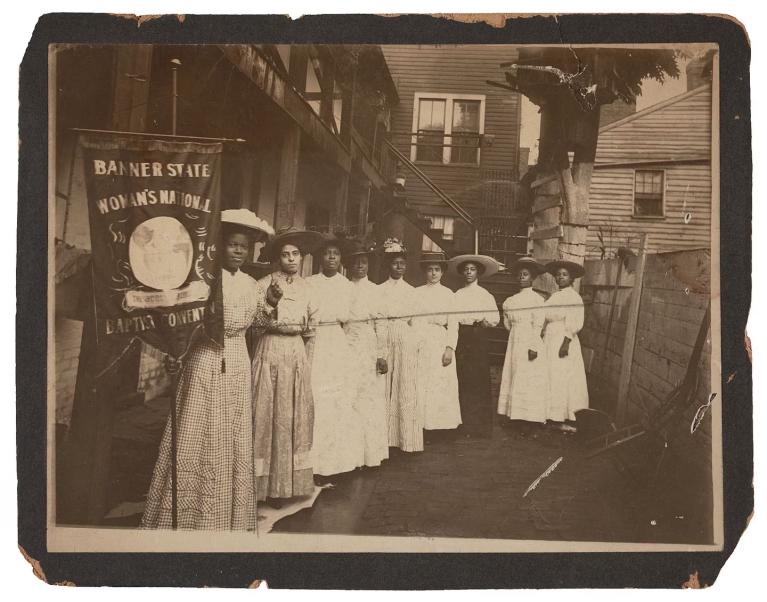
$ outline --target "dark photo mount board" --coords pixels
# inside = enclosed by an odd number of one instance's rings
[[[731,18],[697,15],[575,15],[509,18],[503,26],[423,15],[388,17],[361,15],[310,16],[295,20],[281,16],[169,15],[142,22],[138,28],[136,19],[102,14],[48,14],[40,18],[20,68],[20,150],[18,224],[18,256],[28,258],[17,270],[17,331],[26,335],[17,338],[17,418],[19,545],[41,579],[49,583],[73,583],[79,586],[208,586],[245,588],[262,579],[272,588],[466,589],[471,588],[680,588],[694,576],[701,585],[711,585],[744,531],[753,508],[753,446],[751,365],[744,338],[751,293],[751,136],[749,67],[750,50],[744,29]],[[720,198],[725,209],[720,214],[721,316],[721,335],[724,497],[724,549],[720,552],[439,554],[327,553],[49,553],[46,547],[46,361],[46,306],[39,301],[47,285],[47,228],[48,180],[44,166],[48,164],[48,44],[68,44],[239,44],[258,42],[308,43],[443,44],[660,44],[711,42],[720,45]]]

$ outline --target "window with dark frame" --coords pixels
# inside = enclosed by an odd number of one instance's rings
[[[634,216],[639,217],[664,217],[664,201],[665,175],[663,170],[635,170],[634,198]]]

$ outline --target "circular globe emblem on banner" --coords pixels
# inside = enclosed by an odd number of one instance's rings
[[[129,259],[134,276],[143,284],[152,288],[165,291],[179,288],[187,279],[193,260],[193,246],[190,236],[182,223],[173,217],[161,216],[146,220],[136,227],[131,236],[129,246]]]

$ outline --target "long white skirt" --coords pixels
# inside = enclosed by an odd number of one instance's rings
[[[364,444],[361,418],[355,407],[356,391],[356,379],[352,369],[353,357],[345,334],[340,324],[319,325],[315,337],[311,373],[311,380],[314,403],[314,424],[312,454],[314,474],[326,476],[350,471],[364,464]]]
[[[442,326],[430,324],[423,327],[425,332],[419,346],[418,357],[418,389],[419,405],[424,411],[424,428],[428,430],[445,429],[453,429],[461,424],[461,418],[455,357],[448,366],[442,366],[442,358],[445,351],[447,339],[447,330]]]
[[[564,358],[559,358],[559,351],[565,335],[563,321],[554,321],[547,324],[543,341],[547,351],[547,360],[550,389],[550,397],[547,414],[547,418],[556,421],[575,420],[575,411],[589,407],[589,402],[586,375],[580,343],[577,335],[574,336],[569,345],[568,355]]]
[[[546,422],[549,399],[549,378],[546,348],[539,343],[534,349],[539,355],[530,362],[528,354],[531,339],[530,326],[516,321],[510,330],[504,362],[498,404],[498,413],[506,416],[511,419],[542,423]],[[525,328],[529,332],[522,332]]]
[[[388,441],[388,425],[385,388],[385,376],[378,374],[376,365],[377,359],[376,336],[372,323],[367,322],[355,322],[346,328],[347,337],[352,353],[353,364],[350,369],[357,378],[357,393],[355,397],[355,408],[361,420],[364,442],[364,466],[378,466],[389,456]]]

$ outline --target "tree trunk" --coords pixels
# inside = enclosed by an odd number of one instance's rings
[[[538,176],[531,186],[533,194],[533,256],[541,262],[563,259],[583,264],[587,251],[586,245],[589,220],[589,191],[595,156],[599,124],[599,110],[587,113],[553,101],[542,108],[539,166]],[[572,166],[569,157],[570,150],[573,154]]]

